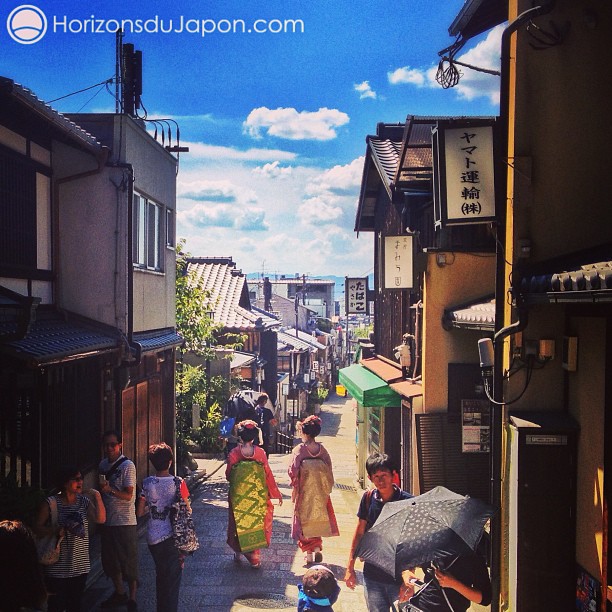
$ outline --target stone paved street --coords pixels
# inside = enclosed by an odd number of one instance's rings
[[[262,551],[262,569],[252,570],[245,561],[237,565],[233,560],[233,553],[226,543],[228,485],[225,479],[225,467],[220,460],[198,460],[206,470],[207,478],[198,488],[193,500],[194,517],[201,547],[192,557],[186,559],[180,598],[180,611],[237,612],[265,609],[270,610],[295,610],[297,605],[297,585],[306,568],[303,563],[303,556],[290,536],[292,511],[291,494],[287,473],[289,455],[271,455],[270,464],[284,497],[283,507],[276,506],[271,547]],[[324,540],[324,562],[335,572],[337,579],[342,579],[356,521],[356,513],[360,497],[355,480],[355,415],[352,407],[353,401],[332,394],[322,409],[323,429],[320,439],[331,454],[336,482],[332,496],[341,536]],[[141,611],[155,611],[155,576],[153,563],[145,542],[141,537],[140,544],[140,588],[138,594],[138,606]],[[340,581],[342,592],[334,608],[336,612],[360,612],[366,610],[362,586],[358,586],[353,593]],[[112,592],[112,585],[105,577],[101,576],[93,581],[86,594],[84,610],[95,610]]]

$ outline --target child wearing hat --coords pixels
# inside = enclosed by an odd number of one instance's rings
[[[324,565],[314,565],[303,575],[302,584],[298,584],[298,612],[305,612],[309,611],[318,612],[333,612],[332,605],[337,601],[340,591],[340,587],[332,571]]]

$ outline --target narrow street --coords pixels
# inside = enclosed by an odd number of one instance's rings
[[[181,611],[244,612],[252,610],[295,610],[297,606],[297,586],[305,570],[303,556],[290,536],[292,512],[291,491],[287,474],[289,455],[271,455],[270,464],[284,497],[283,507],[276,506],[271,547],[262,551],[262,569],[252,570],[246,561],[236,565],[231,550],[226,543],[228,483],[225,479],[225,466],[220,460],[201,460],[209,476],[198,488],[193,500],[194,518],[200,541],[200,550],[186,560],[180,596]],[[324,563],[333,570],[338,580],[342,579],[356,521],[356,514],[360,497],[355,480],[355,418],[351,400],[332,394],[322,409],[323,430],[319,439],[329,451],[334,465],[335,485],[332,496],[341,536],[324,540]],[[140,586],[137,599],[139,610],[148,612],[155,611],[155,574],[152,559],[142,536],[140,542]],[[340,581],[342,592],[334,608],[336,612],[358,612],[366,610],[362,585],[352,592]],[[84,609],[95,610],[112,592],[111,582],[101,575],[90,587],[85,596]]]

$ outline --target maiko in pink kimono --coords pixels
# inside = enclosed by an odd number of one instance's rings
[[[307,565],[315,562],[320,563],[323,558],[322,537],[339,536],[337,523],[330,496],[334,482],[331,458],[323,445],[315,440],[321,429],[321,419],[313,414],[301,424],[302,443],[294,448],[291,462],[288,472],[293,490],[294,511],[291,535],[305,555],[305,561]]]

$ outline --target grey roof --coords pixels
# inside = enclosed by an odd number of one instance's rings
[[[385,189],[389,198],[392,199],[393,181],[399,159],[399,154],[401,147],[401,137],[403,130],[403,125],[393,124],[379,124],[377,128],[377,136],[366,136],[366,152],[359,199],[355,222],[355,231],[373,231],[378,196],[381,186]]]
[[[316,337],[308,333],[298,330],[297,337],[300,340],[310,345],[311,348],[325,350],[327,347],[317,341]],[[287,328],[283,330],[287,336],[291,337],[296,338],[296,332],[295,328]]]
[[[295,322],[295,300],[274,294],[271,295],[271,306],[272,310],[267,313],[268,314],[278,319],[286,325],[291,324]],[[259,298],[254,301],[253,309],[266,313],[266,311],[262,309],[265,304],[265,298]],[[300,311],[306,311],[310,313],[315,313],[317,312],[301,304],[297,304]]]
[[[390,197],[392,196],[391,191],[399,159],[402,142],[385,139],[384,140],[373,136],[367,136],[366,141],[371,150],[373,160],[377,168]]]
[[[257,356],[253,354],[235,351],[232,356],[230,364],[230,368],[233,369],[250,365],[257,360]]]
[[[29,110],[50,123],[61,133],[75,143],[95,154],[99,154],[105,149],[95,137],[83,129],[64,115],[54,109],[36,96],[32,91],[8,78],[0,76],[0,98],[6,98]],[[2,105],[7,111],[7,101],[5,100]]]
[[[463,6],[449,27],[449,34],[454,37],[461,36],[462,39],[466,40],[479,34],[507,20],[508,18],[508,7],[507,2],[500,0],[465,0]]]
[[[579,301],[593,302],[602,301],[612,301],[612,261],[603,261],[601,262],[569,267],[561,271],[527,275],[521,280],[521,292],[528,303]]]
[[[280,322],[261,311],[253,311],[250,304],[246,279],[231,258],[200,258],[189,258],[187,272],[195,283],[210,293],[210,299],[207,306],[213,313],[213,321],[230,330],[248,331],[257,329],[262,330],[278,327]]]
[[[443,327],[448,330],[455,328],[489,331],[493,331],[495,327],[495,298],[488,297],[483,299],[451,308],[445,309],[443,317]]]
[[[110,331],[103,330],[78,322],[68,321],[55,314],[50,314],[34,322],[28,334],[22,339],[0,344],[0,353],[13,358],[25,360],[36,366],[44,365],[68,359],[84,358],[96,353],[118,350],[120,345],[120,339],[118,335]],[[3,327],[13,324],[0,323],[0,336],[7,331]]]
[[[299,337],[296,337],[294,329],[291,334],[289,331],[277,331],[277,346],[279,350],[283,350],[285,348],[290,348],[309,351],[317,350],[320,347],[315,347],[311,342],[304,340]]]
[[[179,346],[183,343],[183,339],[174,329],[166,329],[164,330],[157,330],[153,332],[142,332],[133,334],[133,340],[142,346],[143,352],[153,352]]]

